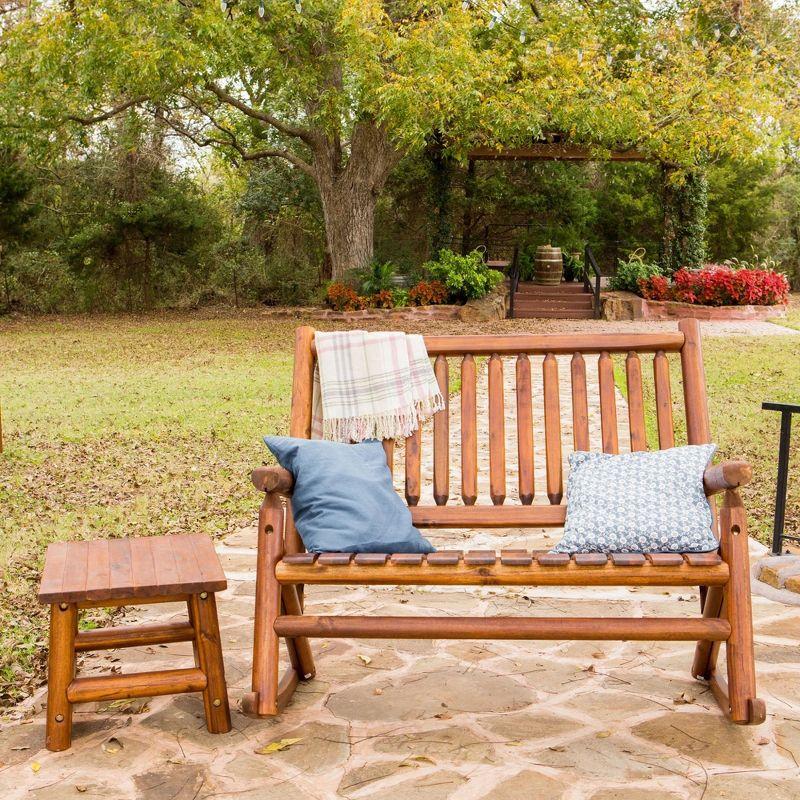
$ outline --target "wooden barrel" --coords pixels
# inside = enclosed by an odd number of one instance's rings
[[[561,250],[559,247],[553,247],[549,245],[538,246],[536,251],[534,269],[534,283],[542,285],[556,285],[560,284],[562,278],[563,264]]]

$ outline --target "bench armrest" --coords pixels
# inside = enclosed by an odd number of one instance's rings
[[[703,478],[705,494],[709,496],[728,490],[735,489],[749,483],[752,478],[752,467],[747,462],[739,461],[726,461],[706,468]]]
[[[293,476],[289,471],[282,467],[278,466],[261,466],[252,471],[251,476],[251,481],[258,491],[271,492],[282,494],[290,494],[293,488],[294,480]]]

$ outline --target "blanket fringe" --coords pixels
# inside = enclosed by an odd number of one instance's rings
[[[445,409],[444,396],[439,392],[429,397],[415,402],[412,412],[405,408],[397,409],[378,415],[368,415],[357,417],[323,419],[323,439],[342,442],[358,442],[368,439],[390,439],[411,436],[419,427],[421,421]]]

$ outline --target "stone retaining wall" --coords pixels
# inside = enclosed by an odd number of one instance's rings
[[[354,311],[336,311],[329,309],[319,309],[314,312],[314,318],[357,322],[366,319],[422,319],[445,320],[455,319],[471,322],[506,318],[510,294],[508,285],[505,281],[501,286],[483,298],[470,301],[463,305],[447,305],[411,306],[400,308],[387,309],[373,308]]]
[[[606,320],[665,320],[685,318],[693,318],[701,320],[762,320],[787,316],[785,305],[765,306],[746,305],[742,306],[708,306],[669,301],[658,301],[646,300],[630,292],[615,291],[601,293],[602,318]]]

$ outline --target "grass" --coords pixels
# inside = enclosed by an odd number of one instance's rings
[[[750,534],[764,543],[771,543],[777,464],[778,437],[780,418],[777,413],[761,410],[761,403],[766,400],[797,403],[800,399],[800,341],[793,337],[766,337],[705,338],[703,345],[712,439],[718,446],[717,459],[747,460],[754,468],[754,480],[743,493],[750,516]],[[654,404],[654,385],[649,361],[642,358],[646,435],[649,448],[658,448],[658,432]],[[682,402],[682,381],[679,359],[670,360],[671,385],[677,445],[686,444],[686,425]],[[800,535],[800,482],[794,477],[790,481],[785,532]],[[800,430],[793,438],[790,456],[790,474],[795,477],[800,464]],[[615,381],[626,396],[624,357],[615,357]],[[800,419],[795,426],[800,429]]]
[[[75,317],[0,321],[0,389],[6,446],[0,460],[0,703],[10,703],[26,695],[42,680],[46,647],[46,616],[34,597],[45,546],[52,540],[197,531],[218,536],[254,521],[258,500],[248,481],[248,472],[268,457],[260,435],[287,431],[295,319],[275,319],[258,312],[216,315],[161,314],[139,317]],[[778,422],[777,415],[759,410],[762,399],[795,399],[800,378],[800,349],[795,339],[779,337],[767,339],[708,339],[705,343],[712,425],[723,456],[749,459],[756,468],[756,482],[746,495],[755,533],[763,539],[771,526]],[[546,329],[546,323],[522,320],[479,325],[473,332],[504,333]],[[800,528],[798,480],[794,477],[786,528]],[[444,333],[471,332],[463,323],[424,323],[417,332]],[[458,391],[459,376],[451,360],[451,391]],[[794,441],[793,464],[798,465],[800,431]],[[673,394],[679,397],[679,369],[673,375]],[[83,625],[97,624],[91,616]]]

